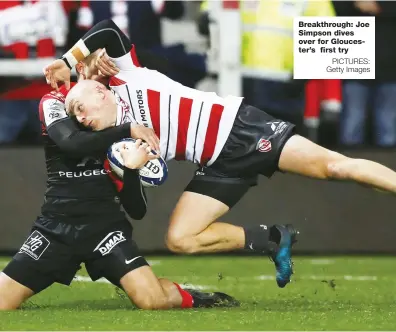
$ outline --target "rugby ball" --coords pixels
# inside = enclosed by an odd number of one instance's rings
[[[139,171],[140,178],[143,186],[148,187],[156,187],[162,185],[166,181],[168,173],[168,168],[166,163],[164,159],[160,156],[158,159],[154,159],[147,162]],[[134,144],[135,140],[131,138],[127,138],[115,143],[110,147],[107,153],[107,158],[109,162],[111,169],[115,172],[118,177],[123,178],[124,171],[124,167],[123,160],[120,153],[120,150],[123,145],[126,144],[126,146]],[[150,154],[157,154],[154,150]]]

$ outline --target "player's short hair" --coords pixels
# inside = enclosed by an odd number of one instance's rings
[[[98,50],[94,52],[89,55],[84,59],[81,61],[84,63],[88,66],[91,65],[92,62],[96,57],[99,52],[99,50]]]

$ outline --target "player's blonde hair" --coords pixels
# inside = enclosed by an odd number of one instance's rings
[[[82,60],[81,61],[84,65],[88,67],[92,65],[92,64],[96,59],[101,50],[102,49],[98,49],[98,50],[92,53]],[[81,74],[79,73],[77,69],[74,71],[76,71],[77,79],[79,79]]]

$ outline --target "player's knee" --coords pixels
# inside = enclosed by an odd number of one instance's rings
[[[0,297],[0,311],[8,311],[17,309],[17,307],[14,307],[16,306],[10,303],[10,302],[5,300]]]
[[[166,244],[168,249],[173,252],[176,253],[192,254],[196,252],[197,252],[197,248],[195,244],[194,238],[192,238],[189,236],[182,235],[171,232],[170,231],[167,235],[166,240]]]
[[[166,296],[165,295],[163,296],[147,296],[135,301],[135,305],[140,309],[145,310],[152,310],[167,309],[171,307],[168,300]]]

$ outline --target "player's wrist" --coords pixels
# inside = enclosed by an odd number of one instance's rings
[[[138,163],[134,162],[128,162],[124,164],[125,168],[132,171],[136,171],[142,166]]]
[[[63,56],[59,59],[61,60],[65,63],[70,70],[72,69],[72,67],[68,60]]]
[[[131,123],[130,126],[130,132],[131,138],[137,139],[140,138],[136,136],[138,136],[136,131],[139,127],[140,125],[136,123]]]
[[[82,61],[85,58],[90,54],[89,50],[82,39],[80,39],[71,49],[62,56],[62,60],[67,64],[70,69],[75,66],[78,62]]]

